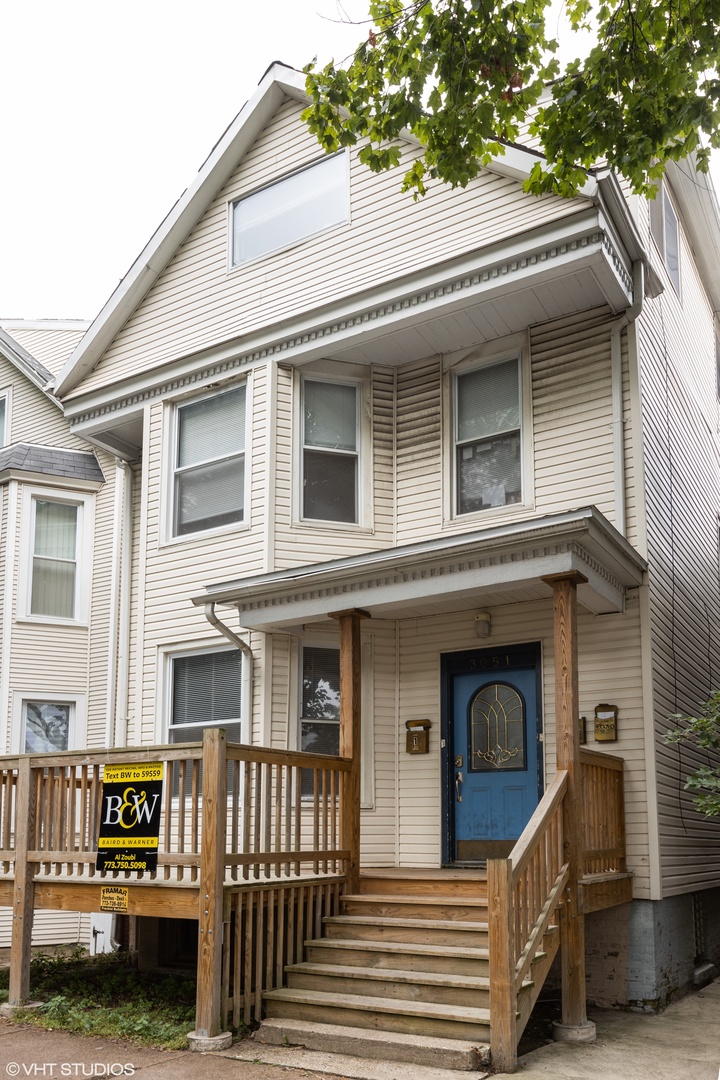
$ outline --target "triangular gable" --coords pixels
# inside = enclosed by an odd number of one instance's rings
[[[0,328],[0,354],[13,365],[31,382],[46,395],[48,399],[61,409],[60,403],[48,389],[53,377],[51,372],[28,352],[6,331]]]
[[[94,369],[107,349],[150,291],[211,204],[223,189],[283,102],[289,98],[303,104],[307,103],[304,74],[276,62],[266,73],[253,96],[246,104],[216,145],[192,184],[177,202],[99,314],[57,377],[55,389],[59,396],[67,395]],[[504,155],[496,160],[488,171],[515,180],[524,180],[539,157],[535,151],[509,145]],[[595,182],[590,177],[584,195],[593,196],[596,190]],[[417,141],[408,135],[408,140],[417,146]]]

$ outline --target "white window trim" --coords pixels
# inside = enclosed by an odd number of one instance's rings
[[[83,749],[86,744],[87,716],[87,696],[82,693],[55,693],[44,688],[36,692],[32,690],[14,691],[12,697],[11,754],[24,753],[25,737],[25,707],[28,702],[36,702],[63,705],[69,705],[71,710],[68,738],[68,750]]]
[[[12,421],[12,385],[4,388],[0,388],[0,399],[5,400],[5,411],[4,430],[0,430],[0,447],[11,445]]]
[[[529,341],[526,333],[521,333],[460,353],[445,356],[445,373],[443,383],[443,427],[445,434],[443,440],[443,527],[498,521],[534,510],[534,461],[531,370]],[[517,503],[465,513],[457,513],[456,441],[455,437],[457,377],[482,367],[492,367],[514,359],[518,361],[519,371],[521,462],[521,500]]]
[[[374,668],[374,636],[369,633],[363,635],[361,651],[361,793],[361,810],[374,810],[375,800],[374,715],[373,672]],[[338,638],[325,634],[303,636],[294,640],[289,669],[291,682],[296,686],[295,722],[288,725],[288,749],[301,750],[300,730],[302,719],[302,651],[304,647],[325,648],[339,650]]]
[[[157,669],[157,683],[161,688],[158,704],[155,733],[155,742],[162,744],[169,744],[172,718],[173,685],[173,660],[185,657],[213,653],[238,651],[233,645],[225,644],[217,637],[206,641],[189,641],[160,646],[158,650]],[[248,707],[251,671],[251,664],[243,656],[241,664],[241,742],[249,743],[248,727],[250,720]],[[208,727],[222,727],[222,724],[209,724]]]
[[[278,254],[291,250],[336,230],[349,227],[351,220],[350,178],[350,155],[347,149],[342,149],[338,153],[316,158],[302,166],[278,177],[268,183],[253,188],[229,199],[227,205],[227,273],[232,274],[240,272]],[[318,231],[288,242],[265,252],[252,259],[237,263],[233,262],[234,238],[234,209],[235,205],[271,187],[276,186],[307,170],[314,168],[330,158],[344,155],[346,162],[346,216],[344,221],[337,222]]]
[[[670,283],[676,296],[680,299],[682,295],[682,230],[680,220],[680,216],[673,197],[665,180],[661,180],[655,200],[660,206],[661,210],[662,230],[662,245],[659,241],[652,227],[651,208],[648,202],[648,212],[649,216],[648,227],[649,236],[660,258],[664,272]],[[675,220],[677,239],[677,256],[678,262],[677,285],[668,268],[665,221],[665,202],[670,204]]]
[[[194,388],[192,392],[166,400],[164,404],[162,458],[165,466],[162,470],[160,501],[162,529],[159,547],[173,546],[196,542],[205,538],[230,533],[248,531],[251,527],[251,512],[252,500],[250,496],[252,479],[251,457],[252,435],[252,378],[249,372],[244,380],[201,392]],[[179,410],[182,406],[191,404],[205,396],[216,396],[242,386],[246,386],[245,413],[244,485],[243,496],[243,520],[179,535],[174,535],[174,490],[176,453],[179,428],[178,417]]]
[[[366,374],[349,376],[337,375],[334,370],[329,372],[322,366],[295,372],[292,443],[293,479],[293,503],[292,526],[298,529],[329,531],[336,533],[372,533],[374,529],[374,504],[372,487],[373,467],[373,432],[371,416],[371,384]],[[306,380],[355,386],[357,393],[358,419],[357,429],[358,437],[357,455],[358,465],[357,490],[357,523],[307,518],[303,517],[304,402],[303,385]]]
[[[92,573],[95,499],[94,495],[70,492],[63,488],[49,488],[30,486],[23,488],[22,497],[19,576],[17,606],[17,621],[57,625],[88,626],[89,619]],[[75,613],[73,618],[31,613],[32,572],[33,568],[35,511],[34,504],[36,500],[74,505],[78,508],[75,589]]]

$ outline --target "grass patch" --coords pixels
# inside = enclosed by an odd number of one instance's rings
[[[172,1049],[187,1049],[187,1035],[195,1026],[195,981],[187,978],[137,971],[126,954],[116,953],[90,958],[84,949],[79,948],[70,955],[52,957],[40,954],[31,961],[30,983],[32,1000],[44,1002],[39,1010],[20,1010],[15,1016],[19,1021],[52,1030],[63,1030],[86,1035],[127,1039],[139,1044]],[[0,970],[0,997],[7,997],[9,969]]]

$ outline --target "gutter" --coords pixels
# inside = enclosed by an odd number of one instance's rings
[[[213,627],[239,649],[248,662],[242,664],[241,715],[241,730],[247,742],[252,742],[252,694],[254,671],[254,658],[252,650],[246,641],[238,636],[224,623],[219,619],[215,611],[216,601],[205,602],[204,609],[205,617]],[[247,727],[244,725],[247,716]]]

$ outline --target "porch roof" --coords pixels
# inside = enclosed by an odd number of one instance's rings
[[[641,585],[646,564],[643,558],[594,506],[370,553],[211,585],[192,601],[197,605],[220,604],[238,607],[241,626],[262,631],[289,630],[347,608],[362,608],[375,618],[409,618],[551,597],[552,590],[542,577],[578,570],[588,581],[578,587],[578,602],[595,614],[623,611],[625,590]]]

